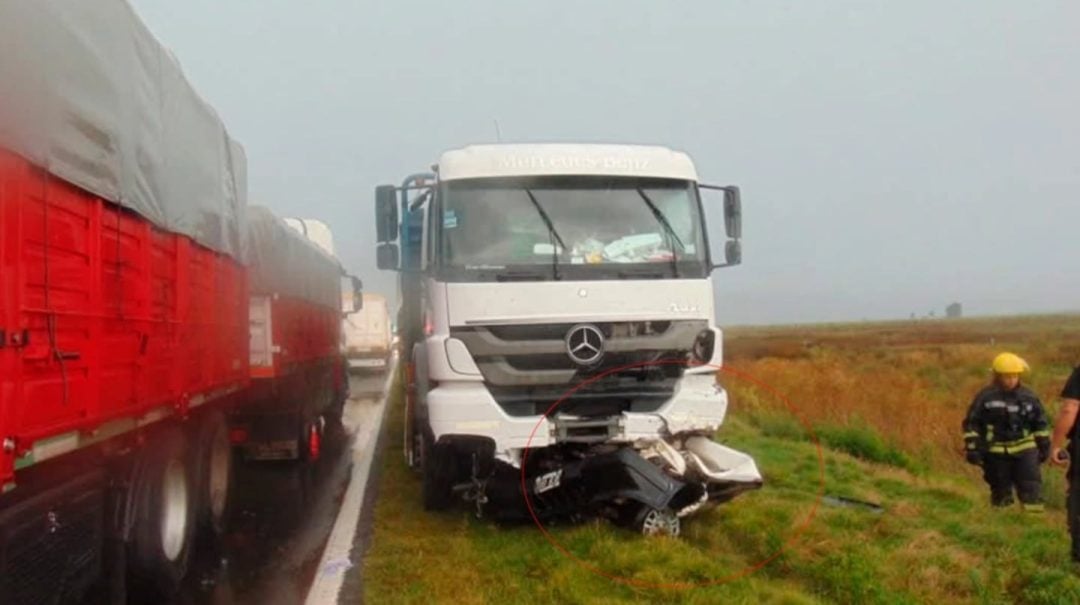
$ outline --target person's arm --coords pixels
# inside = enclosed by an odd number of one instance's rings
[[[1055,423],[1051,443],[1051,463],[1065,466],[1066,462],[1059,458],[1065,447],[1065,442],[1076,421],[1080,407],[1080,368],[1076,368],[1072,373],[1066,383],[1061,394],[1062,406]]]
[[[1051,462],[1055,464],[1063,465],[1067,463],[1059,458],[1060,453],[1064,451],[1067,435],[1075,423],[1080,407],[1080,400],[1076,399],[1067,398],[1062,400],[1062,405],[1055,423],[1053,434],[1051,440]]]
[[[1039,462],[1044,462],[1050,457],[1051,451],[1051,433],[1049,427],[1048,418],[1044,407],[1039,399],[1035,396],[1034,403],[1034,413],[1030,420],[1029,428],[1036,442],[1039,454]]]
[[[970,406],[962,426],[967,461],[972,464],[982,464],[982,452],[984,448],[983,436],[985,429],[981,416],[982,406],[981,397],[977,395]]]

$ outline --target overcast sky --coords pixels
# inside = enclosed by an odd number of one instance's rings
[[[744,265],[715,273],[721,325],[905,317],[961,301],[970,315],[1080,308],[1080,35],[1080,3],[1070,0],[1019,3],[1012,0],[871,2],[641,1],[521,2],[510,0],[435,2],[320,0],[131,0],[158,37],[178,56],[189,77],[248,150],[251,199],[285,215],[318,217],[333,226],[339,255],[371,290],[393,289],[393,278],[374,269],[373,187],[429,166],[443,149],[493,140],[498,119],[504,140],[657,143],[688,151],[708,182],[742,185],[744,201]]]

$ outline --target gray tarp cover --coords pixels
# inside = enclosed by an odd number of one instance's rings
[[[249,265],[250,291],[257,294],[275,294],[303,299],[323,306],[337,309],[341,308],[341,281],[342,269],[338,261],[262,206],[251,205],[246,208],[246,248]]]
[[[164,229],[188,235],[205,246],[238,258],[242,257],[241,220],[246,197],[246,162],[242,148],[231,139],[214,110],[199,98],[185,78],[177,61],[156,41],[125,0],[0,0],[0,144],[77,186],[134,211]]]

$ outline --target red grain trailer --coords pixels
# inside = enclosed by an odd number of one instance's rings
[[[263,207],[249,206],[247,216],[247,253],[250,260],[250,364],[252,381],[245,397],[259,404],[249,406],[234,415],[232,437],[248,460],[312,462],[319,458],[323,433],[340,425],[342,406],[347,395],[341,343],[341,277],[344,273],[336,259]],[[353,279],[354,289],[359,287],[358,280]]]
[[[233,458],[231,439],[246,431],[245,445],[256,450],[262,441],[282,441],[261,429],[288,417],[301,459],[311,458],[311,439],[338,411],[345,392],[339,378],[340,266],[304,248],[302,238],[269,238],[282,251],[245,255],[248,242],[261,250],[259,226],[277,223],[265,210],[246,210],[246,159],[213,110],[196,95],[171,55],[156,42],[126,1],[0,0],[0,531],[0,603],[54,603],[78,600],[91,590],[109,591],[112,602],[123,602],[130,593],[156,603],[178,589],[197,537],[213,538],[225,529]],[[269,358],[255,354],[249,312],[269,298],[272,323]]]

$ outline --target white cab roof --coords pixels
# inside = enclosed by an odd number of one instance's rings
[[[444,181],[465,179],[554,175],[607,175],[664,178],[697,181],[697,173],[689,155],[660,146],[574,144],[500,144],[496,145],[477,145],[444,152],[439,162],[439,178]]]
[[[332,230],[325,223],[319,220],[315,219],[284,218],[285,223],[295,230],[303,235],[317,245],[330,256],[335,256]]]

